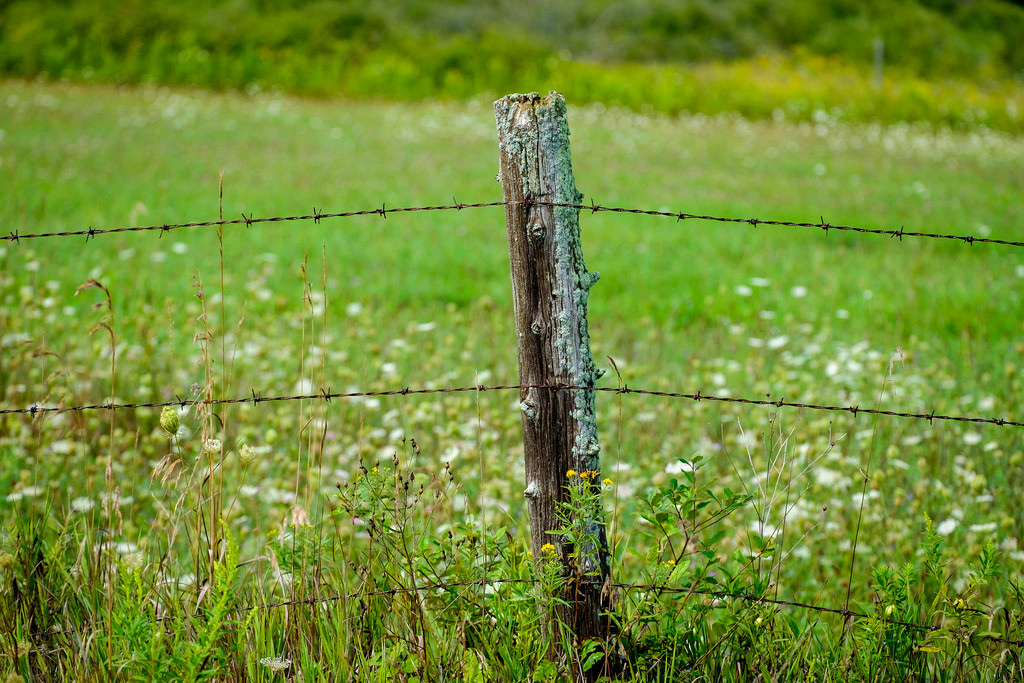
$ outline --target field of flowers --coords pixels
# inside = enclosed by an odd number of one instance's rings
[[[0,243],[0,380],[3,408],[517,384],[504,214],[500,208],[109,234],[86,238],[28,238],[30,233],[309,213],[500,200],[491,102],[392,104],[10,82],[0,83],[0,231],[22,237]],[[525,522],[518,392],[470,392],[251,403],[224,406],[0,415],[1,672],[10,680],[73,676],[86,680],[227,679],[482,680],[569,676],[574,663],[541,658],[551,635],[535,618],[546,588],[503,581],[534,577]],[[858,620],[771,604],[647,590],[621,590],[622,658],[639,680],[675,680],[682,670],[744,680],[758,672],[784,680],[1013,679],[1020,648],[983,637],[1022,638],[1024,432],[1015,427],[601,393],[598,418],[615,581],[747,594],[869,614]],[[604,386],[1020,420],[1024,259],[1015,247],[596,213],[581,217],[587,266],[603,276],[591,293],[591,341]],[[981,127],[959,133],[923,125],[845,124],[821,110],[809,123],[753,122],[736,115],[666,117],[592,106],[569,110],[577,186],[596,203],[702,214],[842,224],[1024,240],[1024,140]],[[474,586],[338,600],[333,596],[460,580]],[[298,599],[312,603],[272,609],[241,608]],[[920,632],[892,621],[938,627]]]

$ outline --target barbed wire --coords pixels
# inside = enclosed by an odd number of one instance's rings
[[[846,619],[874,619],[883,624],[902,627],[917,631],[930,632],[941,630],[941,626],[904,621],[884,616],[802,602],[767,597],[753,594],[685,587],[668,584],[610,582],[592,582],[583,580],[580,585],[595,584],[607,588],[614,588],[626,591],[644,591],[661,593],[695,595],[720,599],[738,600],[750,603],[792,608],[819,613],[840,616]],[[478,586],[485,589],[489,586],[509,584],[539,584],[538,579],[518,578],[482,578],[461,581],[433,583],[408,586],[394,586],[339,595],[321,596],[280,601],[259,605],[245,605],[228,610],[227,614],[233,614],[308,605],[313,605],[372,597],[385,597],[418,592]],[[1019,648],[1024,646],[1024,640],[1006,638],[985,632],[978,639]],[[52,629],[31,634],[35,639],[79,631],[73,628]],[[166,616],[153,619],[157,623],[177,621],[181,617]],[[967,609],[966,611],[982,615],[986,614],[979,610]]]
[[[596,212],[610,212],[634,214],[670,218],[677,221],[690,220],[699,220],[730,223],[747,224],[755,228],[762,225],[782,227],[809,228],[823,230],[826,235],[832,230],[887,236],[901,241],[905,237],[912,237],[951,240],[959,241],[969,245],[976,243],[986,243],[1007,246],[1024,247],[1024,242],[974,236],[912,231],[906,231],[902,225],[899,229],[870,228],[835,224],[829,224],[821,215],[818,223],[749,218],[723,217],[668,211],[604,206],[596,204],[576,204],[549,202],[535,200],[531,203],[545,206],[571,208]]]
[[[99,235],[115,233],[132,232],[160,231],[161,235],[172,230],[196,227],[211,227],[243,224],[248,228],[255,224],[295,221],[313,220],[316,225],[323,219],[376,215],[386,219],[388,214],[427,211],[457,210],[507,205],[502,201],[463,204],[456,202],[450,205],[399,207],[388,208],[384,203],[378,208],[332,213],[324,213],[314,207],[313,214],[257,218],[251,213],[247,216],[243,213],[241,219],[234,219],[140,226],[96,229],[91,227],[87,229],[57,232],[20,234],[16,231],[0,237],[1,239],[17,243],[25,239],[84,236],[87,242]]]
[[[311,220],[318,224],[323,219],[376,215],[386,220],[388,214],[430,211],[443,211],[514,205],[541,206],[601,212],[609,212],[669,218],[676,221],[697,220],[750,225],[752,227],[767,226],[820,229],[827,235],[833,230],[887,236],[902,241],[904,237],[926,238],[958,241],[970,245],[981,243],[1024,248],[1024,242],[976,236],[914,231],[908,231],[902,226],[898,229],[871,228],[827,223],[822,215],[818,223],[754,218],[726,217],[660,210],[607,206],[594,203],[586,204],[561,203],[530,199],[520,202],[495,201],[471,203],[461,203],[453,199],[453,204],[428,206],[388,207],[384,203],[378,208],[331,213],[322,212],[314,207],[313,214],[257,218],[251,213],[236,219],[110,228],[89,228],[79,230],[21,234],[17,230],[0,237],[4,241],[16,243],[31,239],[84,236],[87,242],[99,235],[128,232],[160,231],[161,236],[167,232],[184,228],[235,225],[244,225],[248,228],[255,224]]]
[[[625,387],[595,387],[556,383],[543,384],[489,385],[431,388],[410,388],[370,391],[335,392],[328,388],[316,393],[262,396],[262,392],[251,391],[251,395],[233,398],[185,399],[137,403],[98,403],[72,406],[48,405],[38,402],[26,407],[0,409],[0,414],[23,414],[36,415],[99,410],[129,410],[151,408],[253,404],[301,400],[324,400],[362,398],[435,394],[524,390],[585,391],[610,393],[622,395],[640,395],[690,400],[698,402],[705,401],[849,413],[856,417],[861,414],[927,420],[930,424],[937,420],[970,423],[992,424],[998,426],[1024,427],[1024,422],[1001,418],[940,414],[933,410],[929,413],[896,411],[856,406],[827,405],[767,398],[757,399],[703,394],[701,390],[691,393],[685,393]]]
[[[629,591],[642,591],[694,595],[719,599],[732,599],[746,602],[786,607],[856,619],[875,619],[890,626],[900,626],[914,630],[929,632],[939,630],[940,626],[909,622],[847,609],[834,608],[802,602],[771,598],[752,594],[684,587],[667,584],[580,581],[581,585],[597,585]],[[243,612],[264,609],[275,609],[285,607],[370,597],[394,596],[398,594],[463,587],[511,584],[538,584],[539,580],[510,578],[482,579],[409,586],[401,586],[343,595],[281,601],[264,605],[246,606],[233,609],[230,613]],[[1024,646],[1024,640],[1008,639],[991,635],[981,635],[981,639],[1019,647]],[[977,614],[984,614],[980,610],[968,610]]]

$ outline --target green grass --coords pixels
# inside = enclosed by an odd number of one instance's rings
[[[516,678],[515,665],[554,676],[568,665],[544,663],[534,587],[500,583],[486,600],[477,585],[436,593],[341,600],[334,606],[232,612],[249,604],[357,593],[394,584],[478,579],[487,557],[489,579],[528,577],[519,422],[514,394],[491,392],[234,406],[180,417],[189,434],[169,444],[155,410],[3,416],[0,428],[3,672],[38,678],[152,679],[190,670],[231,679],[275,680],[262,658],[285,657],[308,678],[440,680],[459,671],[470,681]],[[789,680],[1012,678],[995,645],[941,636],[967,622],[1019,639],[1022,514],[1019,502],[1024,443],[1015,428],[599,394],[598,407],[618,580],[676,582],[730,590],[844,608],[864,475],[867,479],[849,608],[944,627],[932,642],[874,620],[859,621],[846,639],[842,618],[766,605],[629,592],[620,602],[630,658],[651,679],[674,680],[683,670],[743,680],[762,670]],[[151,401],[213,396],[517,383],[503,212],[497,208],[225,227],[222,253],[216,227],[4,243],[0,248],[0,378],[4,406],[106,401]],[[1019,419],[1022,257],[1015,248],[793,229],[583,213],[586,264],[603,275],[591,293],[590,332],[605,386],[616,386],[610,355],[629,387]],[[0,232],[30,233],[217,219],[219,172],[224,171],[224,216],[265,216],[500,199],[491,102],[396,104],[9,82],[0,85]],[[661,117],[590,105],[569,110],[576,185],[599,204],[714,214],[1024,239],[1021,138],[984,129],[959,134],[931,126],[750,121],[736,116]],[[751,501],[686,543],[684,525],[652,526],[642,516],[730,488]],[[384,467],[403,468],[426,493],[407,504]],[[393,533],[368,539],[357,523],[385,513]],[[111,312],[100,289],[75,290],[91,277],[110,291]],[[28,634],[71,627],[88,636]],[[692,479],[676,460],[702,462]],[[912,583],[901,593],[899,574],[907,562]],[[223,462],[202,443],[221,439]],[[232,539],[209,558],[212,537]],[[941,535],[925,537],[927,514]],[[241,464],[242,444],[256,460]]]

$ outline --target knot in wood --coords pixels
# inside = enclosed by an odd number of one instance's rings
[[[546,230],[542,217],[536,216],[528,222],[527,228],[527,232],[531,239],[537,242],[539,242],[543,240],[546,234]]]

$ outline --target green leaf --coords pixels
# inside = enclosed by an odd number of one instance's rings
[[[685,574],[689,571],[690,564],[690,560],[685,560],[675,565],[668,579],[669,583],[674,583],[680,581]]]
[[[531,678],[536,683],[545,683],[556,680],[557,676],[557,666],[553,662],[546,660],[539,663]]]

